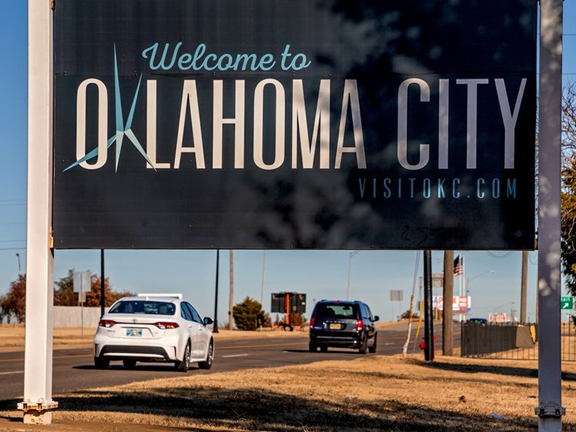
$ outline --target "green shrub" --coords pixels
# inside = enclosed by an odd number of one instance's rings
[[[255,330],[266,322],[266,315],[262,307],[261,303],[247,296],[241,303],[236,304],[233,308],[233,316],[236,327],[241,330]]]

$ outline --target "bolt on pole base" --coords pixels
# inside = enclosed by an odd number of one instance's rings
[[[18,403],[18,409],[24,412],[23,424],[47,425],[52,423],[52,411],[58,408],[58,402],[54,401],[48,402],[34,403],[24,401],[26,402]]]
[[[566,408],[559,406],[540,406],[535,408],[535,413],[538,417],[542,418],[551,417],[560,418],[566,414]]]

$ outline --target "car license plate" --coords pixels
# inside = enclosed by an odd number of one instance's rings
[[[334,330],[340,330],[341,326],[339,323],[330,323],[329,328]]]
[[[142,337],[142,329],[139,329],[129,328],[127,329],[126,330],[126,336],[129,337]]]

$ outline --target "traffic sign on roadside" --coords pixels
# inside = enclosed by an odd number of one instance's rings
[[[574,308],[574,298],[572,297],[561,297],[561,310],[573,310]]]

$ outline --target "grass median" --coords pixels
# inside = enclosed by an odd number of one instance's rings
[[[409,432],[440,431],[444,432],[523,431],[538,430],[534,409],[538,404],[537,362],[531,361],[469,359],[439,356],[434,363],[424,362],[420,353],[406,357],[396,356],[362,356],[352,352],[348,361],[326,361],[304,365],[221,373],[204,374],[193,370],[186,375],[175,373],[173,378],[134,383],[128,385],[84,390],[53,395],[60,407],[53,415],[54,426],[63,431],[143,431],[161,428],[173,428],[177,430],[225,431],[336,431],[340,432],[403,431]],[[563,431],[576,431],[576,364],[563,363],[563,404],[567,409]],[[92,343],[93,329],[54,329],[54,345]],[[0,419],[11,426],[0,425],[0,431],[17,430],[22,414],[14,409],[19,400],[0,401]],[[24,328],[20,326],[1,326],[0,347],[23,347]],[[216,340],[244,337],[302,336],[302,332],[265,331],[261,332],[230,332],[223,330],[215,336]],[[35,426],[32,430],[49,430],[50,426]]]
[[[353,353],[349,361],[326,361],[305,365],[210,374],[190,373],[172,378],[54,395],[61,408],[54,412],[54,423],[62,425],[81,425],[81,430],[100,430],[103,423],[114,425],[115,430],[146,430],[146,424],[187,430],[220,431],[336,431],[340,432],[381,431],[441,431],[445,432],[520,431],[538,430],[534,409],[538,403],[537,366],[535,362],[467,359],[440,357],[433,363],[424,362],[421,357],[381,356],[361,357]],[[564,373],[563,390],[564,404],[568,413],[564,420],[564,430],[576,431],[576,367],[569,365]],[[22,415],[13,409],[12,401],[0,402],[0,417],[16,420]]]

